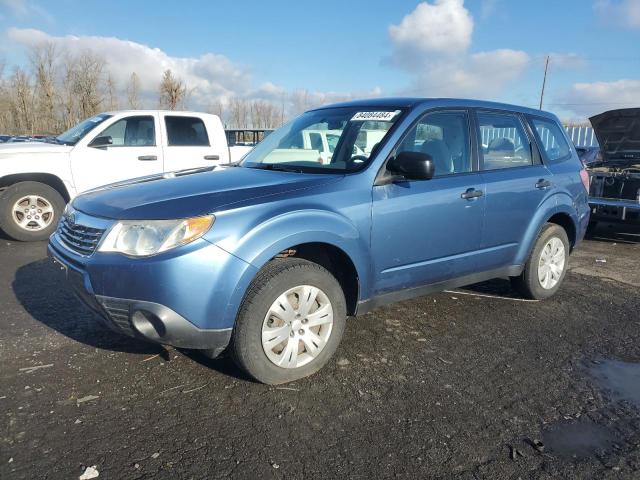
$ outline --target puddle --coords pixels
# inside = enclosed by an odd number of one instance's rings
[[[582,420],[570,422],[560,422],[550,426],[542,433],[546,451],[559,457],[583,459],[604,455],[611,452],[618,445],[624,444],[626,440],[620,436],[621,427],[629,421],[621,418],[609,426],[597,423],[583,416]],[[640,363],[631,363],[614,360],[602,360],[589,363],[587,367],[588,373],[597,387],[605,393],[612,402],[625,401],[640,409]]]
[[[590,373],[598,386],[609,394],[612,401],[628,401],[640,409],[640,363],[630,363],[614,360],[605,360],[596,363],[588,368]]]
[[[577,422],[556,424],[543,432],[543,442],[547,451],[552,454],[560,457],[581,458],[588,458],[605,453],[611,450],[614,444],[620,440],[616,433],[611,429],[588,420],[585,420]]]

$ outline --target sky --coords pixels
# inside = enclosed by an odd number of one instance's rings
[[[538,107],[546,57],[551,57],[544,106],[566,120],[579,120],[608,109],[640,105],[640,0],[430,0],[421,2],[406,0],[328,0],[312,2],[286,0],[268,1],[112,0],[108,2],[64,0],[0,0],[0,56],[7,65],[27,65],[27,48],[48,41],[65,51],[76,53],[90,48],[105,57],[116,84],[123,88],[134,70],[140,78],[141,89],[149,95],[156,91],[162,72],[168,67],[192,88],[191,107],[204,107],[216,99],[226,103],[232,97],[280,101],[304,90],[315,104],[354,98],[391,96],[460,97],[485,99]]]

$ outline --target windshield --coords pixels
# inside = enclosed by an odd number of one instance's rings
[[[244,167],[305,172],[306,173],[350,173],[365,168],[373,154],[382,143],[388,132],[401,116],[402,110],[398,108],[374,109],[363,107],[338,107],[307,112],[269,135],[244,158],[240,165]]]
[[[76,125],[70,129],[56,137],[56,142],[67,145],[74,145],[83,138],[83,137],[97,126],[112,116],[108,114],[99,114]]]

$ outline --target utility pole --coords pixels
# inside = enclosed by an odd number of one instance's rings
[[[539,109],[542,110],[543,105],[543,101],[546,83],[548,69],[550,58],[548,55],[546,58],[544,75],[540,98],[540,102]]]

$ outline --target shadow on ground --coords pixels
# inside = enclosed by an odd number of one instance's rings
[[[133,353],[150,354],[161,353],[165,350],[162,346],[135,340],[111,331],[102,322],[99,316],[87,308],[73,293],[61,272],[46,258],[23,266],[16,271],[12,287],[16,297],[25,310],[36,320],[70,338],[88,345],[103,349]]]

